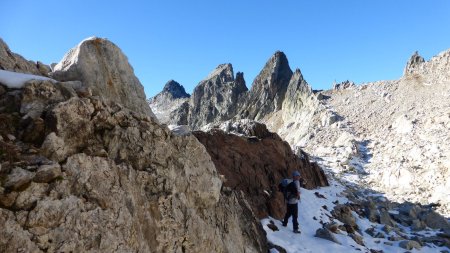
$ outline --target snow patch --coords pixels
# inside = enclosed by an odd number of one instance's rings
[[[58,82],[56,80],[49,78],[41,76],[21,73],[3,70],[0,70],[0,83],[7,86],[9,88],[22,88],[25,84],[27,82],[31,80],[46,80],[54,82]]]

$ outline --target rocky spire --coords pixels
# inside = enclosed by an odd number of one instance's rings
[[[173,80],[169,80],[165,85],[162,92],[165,93],[171,94],[172,98],[176,99],[181,98],[187,98],[191,96],[185,91],[184,87],[177,82]]]
[[[121,50],[114,43],[102,38],[92,37],[83,41],[69,51],[59,63],[55,67],[51,75],[55,79],[59,81],[72,81],[76,80],[80,81],[86,86],[92,90],[92,94],[111,101],[117,102],[134,111],[142,113],[150,116],[154,116],[148,104],[146,103],[144,89],[138,78],[134,75],[134,71],[127,58]]]
[[[241,112],[241,118],[248,118],[258,120],[262,118],[267,114],[281,109],[286,91],[293,73],[289,66],[289,64],[286,56],[282,51],[277,51],[267,62],[264,67],[255,79],[253,83],[246,102],[244,104],[244,108]]]
[[[288,86],[282,106],[283,112],[283,117],[285,121],[292,120],[310,99],[311,95],[313,94],[311,86],[307,83],[302,74],[299,68],[297,68],[292,76]]]
[[[238,72],[236,80],[234,78],[233,68],[231,64],[227,63],[228,64],[221,64],[216,68],[202,81],[197,85],[192,94],[190,101],[190,108],[188,120],[190,126],[194,129],[198,128],[209,123],[222,121],[230,119],[236,115],[238,108],[238,102],[247,90],[243,77],[243,73]]]
[[[410,58],[404,70],[404,76],[406,76],[409,74],[411,74],[419,68],[425,61],[423,57],[418,54],[418,51],[415,51],[415,52]]]

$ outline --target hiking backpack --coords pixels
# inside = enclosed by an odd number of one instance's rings
[[[297,196],[297,188],[293,180],[285,178],[286,179],[282,179],[278,186],[280,192],[282,192],[285,199],[286,200],[290,200],[288,199],[292,197],[290,196]]]

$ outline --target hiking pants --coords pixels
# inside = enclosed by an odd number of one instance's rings
[[[290,216],[292,216],[293,228],[295,230],[297,230],[299,228],[298,219],[298,205],[297,203],[295,204],[287,204],[287,211],[284,218],[283,224],[286,225],[288,224],[288,219],[289,221]]]

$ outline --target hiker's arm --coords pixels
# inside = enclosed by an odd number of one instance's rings
[[[301,195],[300,190],[300,183],[298,180],[295,184],[297,189],[297,199],[300,199],[300,193]]]

